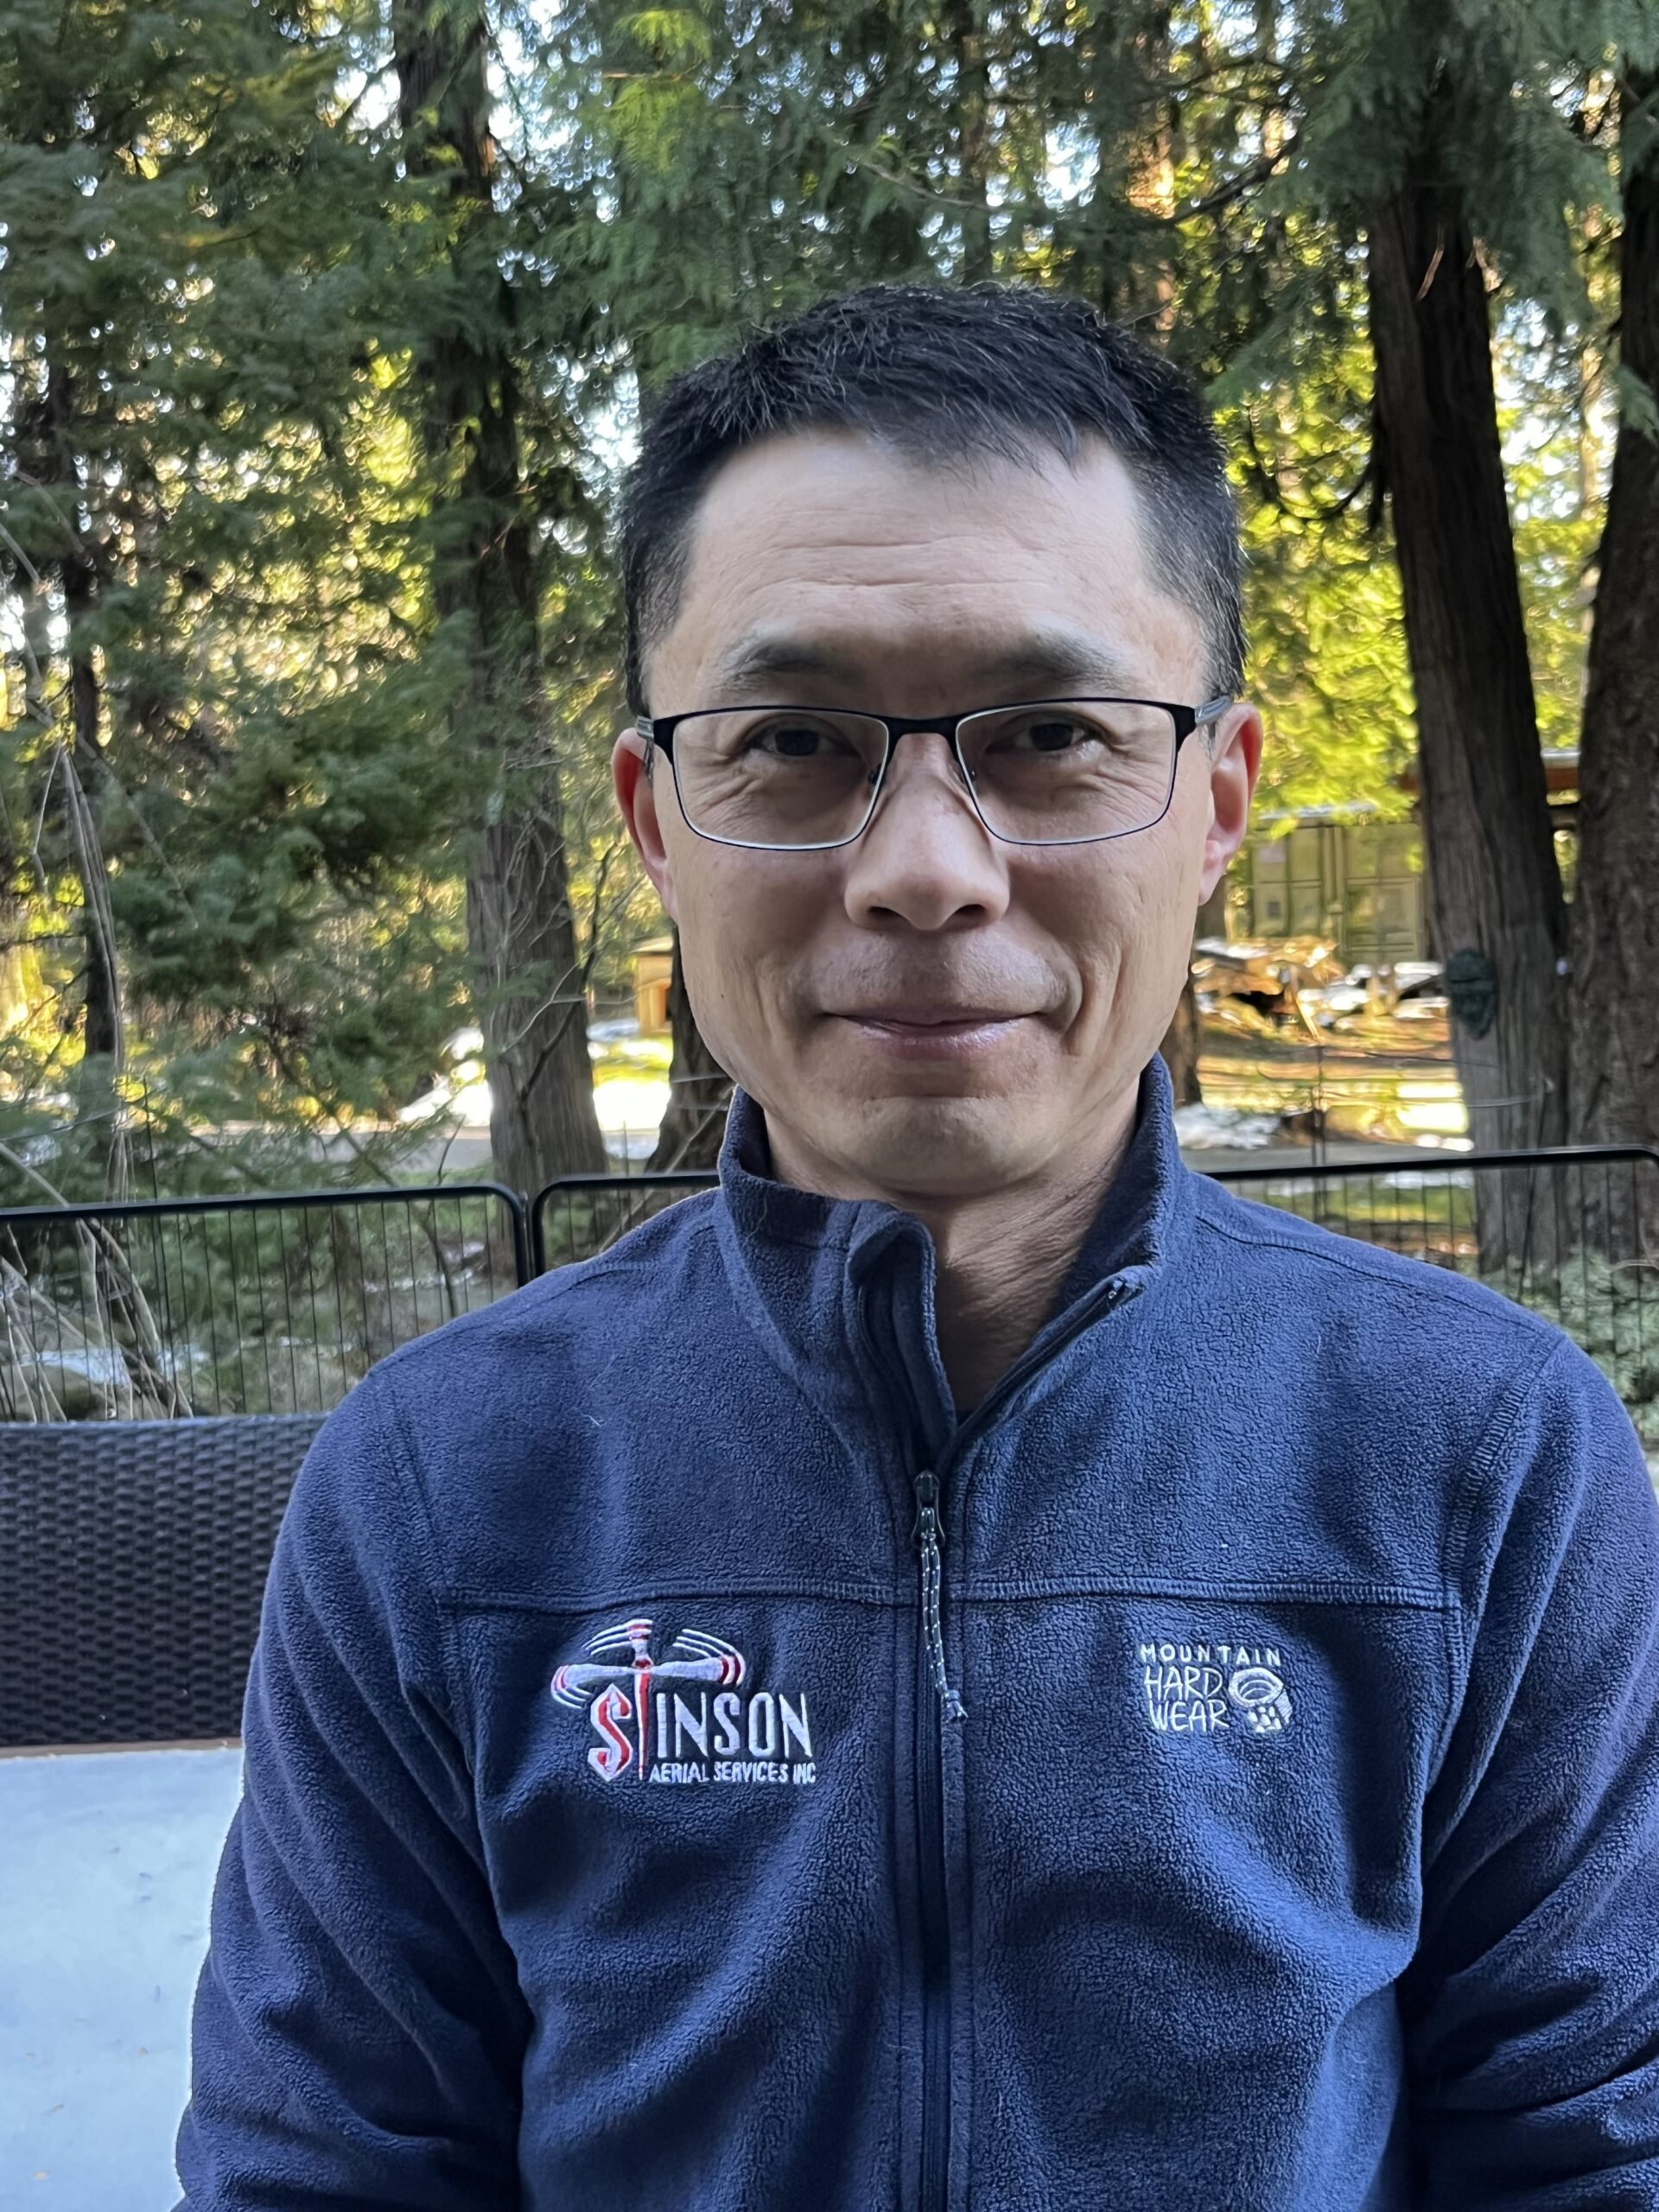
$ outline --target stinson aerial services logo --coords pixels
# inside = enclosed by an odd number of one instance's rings
[[[743,1653],[729,1642],[696,1628],[683,1628],[653,1656],[653,1622],[636,1618],[599,1630],[585,1645],[586,1659],[561,1665],[551,1676],[550,1694],[563,1707],[586,1711],[595,1739],[587,1750],[587,1764],[602,1780],[687,1785],[710,1783],[810,1784],[817,1778],[806,1697],[747,1686],[750,1670]]]

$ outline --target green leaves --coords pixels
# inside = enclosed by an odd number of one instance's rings
[[[658,68],[709,62],[715,52],[715,41],[710,27],[692,10],[658,8],[640,10],[622,16],[617,28],[623,37],[632,40],[645,58]]]
[[[71,744],[98,821],[129,1006],[128,1051],[168,1067],[182,1111],[200,1076],[203,1110],[269,1118],[396,1102],[433,1058],[456,1015],[456,985],[389,989],[386,920],[443,905],[461,776],[444,721],[455,671],[434,639],[415,537],[423,502],[378,338],[408,270],[394,175],[373,134],[346,124],[359,24],[290,10],[283,21],[234,0],[202,0],[191,18],[105,0],[98,7],[10,10],[0,31],[0,322],[13,372],[0,412],[0,589],[31,614],[36,665],[2,718],[13,910],[40,917],[44,951],[13,1084],[32,1057],[43,1090],[60,1082],[65,1021],[86,990],[84,864],[50,772],[54,742]]]
[[[397,113],[389,8],[194,0],[188,15],[130,0],[10,0],[0,29],[0,609],[9,669],[0,707],[0,921],[34,980],[0,1084],[65,1096],[87,988],[85,886],[51,766],[56,747],[82,748],[128,984],[133,1052],[178,1104],[239,1116],[385,1112],[458,1024],[467,834],[520,803],[543,756],[514,738],[529,686],[551,696],[582,955],[608,995],[626,990],[626,945],[654,917],[615,826],[606,775],[621,637],[604,526],[634,411],[667,377],[770,313],[877,277],[953,282],[986,251],[996,274],[1067,287],[1145,328],[1206,384],[1232,451],[1247,542],[1253,683],[1270,720],[1263,802],[1278,808],[1363,799],[1396,813],[1414,736],[1392,549],[1378,519],[1363,272],[1364,207],[1395,182],[1431,86],[1455,88],[1447,156],[1469,200],[1497,308],[1498,376],[1519,559],[1546,741],[1573,737],[1612,405],[1659,435],[1652,396],[1616,367],[1614,68],[1659,55],[1656,0],[1303,0],[1274,12],[1128,0],[695,2],[689,6],[397,0],[448,60]],[[465,582],[500,509],[479,462],[509,391],[543,662],[492,632],[498,680],[480,690]],[[461,156],[454,130],[487,67],[499,139]],[[446,443],[429,435],[439,368],[453,410],[461,354],[474,380]]]

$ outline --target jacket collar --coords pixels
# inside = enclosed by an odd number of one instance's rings
[[[906,1285],[925,1355],[938,1371],[932,1338],[933,1249],[920,1220],[880,1201],[830,1198],[790,1185],[774,1177],[763,1110],[741,1089],[734,1093],[719,1165],[722,1201],[716,1219],[727,1265],[741,1301],[784,1364],[834,1386],[826,1367],[840,1370],[855,1393],[858,1342],[857,1303],[871,1284]],[[1033,1352],[1048,1338],[1070,1338],[1111,1285],[1124,1294],[1148,1287],[1180,1254],[1193,1211],[1193,1176],[1181,1159],[1173,1122],[1173,1086],[1162,1058],[1155,1055],[1141,1073],[1134,1134]]]

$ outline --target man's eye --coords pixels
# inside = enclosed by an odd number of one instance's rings
[[[843,745],[838,744],[834,733],[822,725],[795,721],[766,723],[748,734],[746,748],[786,760],[810,760],[847,749]]]
[[[1102,734],[1075,716],[1032,718],[1016,725],[1003,741],[1014,749],[1040,753],[1062,753],[1097,740]]]

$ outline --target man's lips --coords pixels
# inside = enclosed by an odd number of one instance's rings
[[[829,1010],[835,1018],[865,1025],[923,1031],[980,1027],[1026,1019],[1028,1010],[930,1004],[890,1004],[864,1007]]]
[[[1017,1024],[1028,1018],[1023,1011],[938,1005],[889,1005],[839,1011],[830,1017],[849,1027],[871,1050],[912,1060],[963,1060],[997,1048]]]

